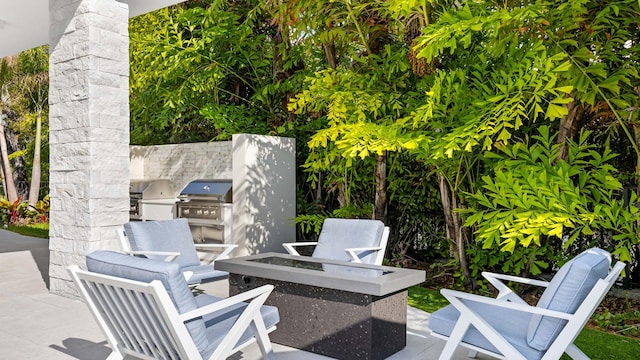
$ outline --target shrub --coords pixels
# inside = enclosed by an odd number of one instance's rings
[[[19,199],[12,203],[4,198],[0,198],[0,220],[3,224],[20,225],[40,223],[47,223],[49,218],[49,209],[50,205],[49,200],[49,196],[47,195],[36,204],[35,208],[31,208],[28,203]]]
[[[570,248],[579,242],[584,246],[599,246],[609,249],[623,261],[632,262],[631,252],[639,242],[636,225],[640,218],[636,195],[632,193],[630,200],[626,203],[621,195],[622,185],[616,178],[617,170],[609,163],[615,156],[607,146],[599,153],[589,141],[590,131],[582,132],[579,142],[570,142],[568,161],[558,159],[560,147],[545,125],[538,129],[540,133],[525,143],[518,143],[501,148],[501,153],[487,153],[485,157],[497,160],[492,175],[483,176],[482,189],[470,195],[466,226],[475,226],[477,238],[485,248],[497,248],[512,253],[519,247],[543,247],[551,245],[560,250]]]

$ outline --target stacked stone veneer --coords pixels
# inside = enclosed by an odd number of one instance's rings
[[[130,174],[131,180],[144,180],[165,179],[171,181],[177,196],[184,187],[190,182],[197,179],[232,179],[232,141],[227,141],[206,143],[191,143],[164,145],[142,146],[130,146],[131,170]]]
[[[50,0],[50,112],[49,116],[50,136],[50,193],[51,197],[50,230],[50,292],[67,296],[77,296],[77,291],[65,269],[74,263],[84,267],[84,256],[95,249],[116,248],[116,228],[128,220],[129,148],[129,107],[128,6],[126,1],[106,0]]]

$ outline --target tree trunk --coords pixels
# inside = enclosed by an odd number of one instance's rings
[[[29,206],[34,209],[36,205],[39,198],[40,183],[41,177],[41,168],[40,164],[41,150],[41,137],[42,111],[39,110],[37,116],[36,127],[35,144],[33,161],[32,170],[31,183],[29,191]]]
[[[568,139],[574,139],[580,129],[584,108],[574,102],[572,102],[567,105],[568,113],[564,118],[560,120],[560,126],[557,141],[562,147],[557,159],[560,160],[568,161],[569,151]]]
[[[7,189],[5,179],[5,173],[4,168],[1,161],[0,162],[0,177],[2,180],[2,194],[7,200],[8,198]]]
[[[12,203],[16,201],[18,198],[9,161],[8,156],[7,142],[5,136],[5,126],[4,121],[0,121],[0,155],[2,159],[2,164],[4,172],[5,185],[6,187],[5,192],[7,195],[8,200]]]
[[[635,170],[636,182],[636,194],[640,197],[640,154],[636,154],[636,166]],[[634,140],[636,145],[636,149],[640,149],[640,124],[634,122],[633,126],[634,134]],[[629,115],[628,121],[630,124],[634,111],[640,111],[640,87],[636,87],[636,92],[638,99],[638,106],[633,109]]]
[[[18,156],[11,160],[10,160],[12,167],[13,180],[16,191],[17,197],[23,199],[27,199],[29,188],[29,183],[24,156]],[[21,143],[19,134],[12,130],[12,126],[7,126],[5,129],[5,136],[7,143],[7,154],[12,154],[18,152],[23,152],[25,148],[24,144]],[[12,111],[7,119],[16,122],[20,120],[18,114]]]
[[[471,276],[466,257],[466,247],[462,220],[459,214],[454,211],[458,208],[458,203],[456,194],[452,191],[447,180],[443,174],[438,174],[438,180],[446,226],[446,232],[451,244],[450,251],[450,255],[459,261],[461,271],[465,279],[465,287],[473,287],[474,282]]]
[[[324,48],[325,56],[328,66],[332,69],[336,69],[337,67],[337,62],[335,45],[332,41],[331,43],[322,45]]]
[[[635,174],[636,180],[636,195],[640,196],[640,156],[636,156]],[[634,136],[634,140],[637,148],[640,148],[640,124],[634,123],[633,126]],[[635,274],[632,273],[627,275],[628,278],[633,279],[635,278],[635,281],[637,281],[638,267],[635,268]],[[636,254],[640,252],[640,243],[635,246],[636,250]],[[640,229],[640,221],[636,221],[636,229]],[[632,113],[629,117],[631,118]]]
[[[375,182],[375,190],[374,211],[373,218],[385,222],[386,217],[387,205],[387,197],[386,184],[387,172],[386,168],[387,162],[387,155],[385,151],[385,154],[376,157]]]

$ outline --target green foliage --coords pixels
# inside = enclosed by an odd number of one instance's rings
[[[372,208],[375,158],[382,155],[389,159],[389,219],[398,247],[432,248],[440,256],[448,256],[449,243],[442,236],[444,229],[435,214],[442,210],[436,177],[444,179],[463,209],[471,201],[472,211],[483,211],[468,222],[477,225],[487,250],[470,246],[474,273],[484,265],[534,273],[546,268],[558,237],[566,244],[595,235],[612,238],[620,249],[635,244],[635,212],[615,200],[620,188],[609,151],[599,153],[582,139],[573,145],[572,161],[555,163],[553,137],[550,131],[545,151],[534,129],[566,118],[570,106],[577,103],[592,112],[593,124],[617,118],[628,137],[625,118],[635,122],[637,99],[633,91],[638,81],[637,1],[532,1],[528,3],[483,1],[466,2],[374,1],[204,1],[195,1],[132,20],[131,28],[132,64],[132,143],[222,140],[239,131],[295,136],[298,140],[299,168],[298,223],[305,234],[313,231],[325,216],[362,217]],[[463,193],[477,194],[481,185],[492,208]],[[417,60],[426,71],[413,72]],[[497,249],[513,250],[518,259]],[[537,161],[546,155],[548,166]],[[488,222],[497,228],[483,228]]]
[[[238,7],[222,1],[209,6],[202,6],[196,3],[157,11],[151,14],[132,20],[130,27],[131,39],[131,81],[132,135],[133,143],[191,142],[218,139],[228,139],[233,132],[267,133],[269,128],[268,123],[279,111],[279,99],[269,95],[262,87],[272,84],[272,74],[274,46],[271,40],[271,31],[261,13],[257,3],[247,2]]]
[[[398,151],[401,147],[388,138],[399,132],[392,126],[394,119],[406,115],[414,102],[416,94],[410,91],[413,79],[409,72],[405,49],[386,45],[380,53],[357,59],[352,66],[320,71],[305,80],[306,89],[296,95],[289,106],[290,110],[300,114],[327,114],[319,118],[322,129],[315,131],[308,141],[310,153],[303,166],[307,174],[307,178],[313,188],[320,182],[318,176],[323,175],[322,185],[330,193],[336,193],[341,207],[352,205],[362,209],[373,202],[372,193],[374,186],[373,170],[375,165],[375,157],[384,155],[389,151]]]
[[[389,257],[396,256],[395,260],[401,260],[405,256],[421,261],[427,261],[448,257],[450,244],[446,234],[446,229],[443,217],[439,190],[434,186],[437,182],[433,169],[425,166],[407,153],[396,153],[389,156],[388,183],[389,204],[388,209],[388,218],[393,219],[392,234],[388,248],[394,250],[388,252]]]
[[[34,223],[36,224],[14,225],[8,225],[7,230],[26,236],[36,237],[38,238],[49,239],[49,223]]]
[[[611,314],[609,311],[593,316],[599,327],[605,329],[614,331],[623,335],[632,336],[638,336],[640,333],[640,311]]]
[[[296,216],[295,221],[297,225],[299,225],[303,234],[307,234],[318,235],[321,231],[323,222],[327,218],[367,218],[371,213],[371,208],[359,208],[352,206],[345,206],[334,210],[330,213],[314,214],[305,214]]]
[[[295,220],[296,224],[300,226],[303,233],[308,233],[319,234],[321,230],[323,222],[325,218],[330,217],[325,215],[305,214],[307,215],[301,215],[297,216]]]
[[[436,24],[426,27],[416,46],[420,56],[429,61],[441,60],[445,71],[436,76],[433,87],[427,94],[427,102],[414,113],[413,120],[404,124],[429,130],[422,138],[420,149],[431,157],[452,157],[455,151],[473,151],[479,145],[484,151],[505,144],[522,125],[543,119],[552,120],[564,118],[568,113],[566,105],[575,100],[589,106],[599,106],[596,102],[605,102],[610,110],[617,118],[630,140],[633,140],[622,119],[628,114],[633,118],[639,116],[633,110],[638,98],[632,85],[638,81],[637,63],[640,52],[639,43],[632,40],[637,29],[637,15],[640,11],[638,1],[623,1],[615,3],[582,0],[578,1],[535,1],[524,6],[487,7],[488,2],[466,2],[462,7],[444,11]]]
[[[19,199],[12,203],[5,198],[0,198],[0,223],[4,224],[19,225],[48,223],[50,205],[48,195],[37,202],[35,209],[30,208],[28,202],[22,201]]]
[[[435,290],[428,289],[418,286],[413,286],[408,289],[408,305],[415,308],[431,313],[449,304],[449,302],[441,295],[439,291]]]
[[[456,151],[474,152],[478,148],[488,150],[508,142],[515,131],[523,125],[544,119],[553,120],[565,116],[568,110],[563,106],[573,100],[569,95],[573,89],[570,85],[560,84],[562,64],[568,60],[566,54],[549,52],[544,43],[544,38],[530,34],[531,29],[522,26],[533,27],[546,22],[541,15],[543,4],[520,8],[493,8],[480,4],[467,3],[462,8],[442,14],[436,24],[426,27],[416,46],[419,51],[418,55],[429,61],[442,58],[446,66],[445,70],[436,74],[431,88],[427,93],[426,101],[412,116],[403,122],[403,126],[427,130],[423,137],[417,139],[421,145],[418,149],[428,158],[451,158]]]
[[[471,200],[467,212],[466,226],[475,226],[477,238],[487,249],[499,245],[503,251],[513,252],[516,246],[528,247],[534,244],[541,247],[543,239],[555,239],[568,247],[579,236],[592,236],[597,232],[610,233],[615,245],[615,252],[624,261],[631,261],[629,250],[638,243],[635,223],[640,219],[634,196],[628,206],[620,197],[621,183],[615,179],[616,171],[608,162],[615,156],[606,147],[603,153],[594,152],[594,145],[588,143],[589,131],[583,132],[579,142],[570,142],[569,161],[557,160],[560,146],[555,143],[548,127],[541,127],[538,134],[526,143],[517,143],[501,148],[499,153],[486,153],[485,157],[495,159],[493,174],[484,176],[482,189],[470,195]]]
[[[349,159],[358,158],[363,159],[375,154],[381,155],[386,151],[397,151],[401,148],[398,143],[388,139],[399,133],[392,126],[394,120],[407,114],[417,94],[410,92],[410,74],[405,49],[386,46],[381,55],[370,55],[366,58],[358,59],[355,67],[323,70],[305,80],[307,88],[296,96],[289,106],[290,110],[298,113],[309,112],[326,111],[328,128],[317,131],[310,139],[309,144],[310,149],[327,148],[330,143],[336,144],[331,149],[335,154],[328,157],[340,156]],[[311,158],[307,165],[317,169],[322,167],[323,160]]]
[[[474,245],[469,246],[467,251],[472,277],[477,279],[481,277],[482,271],[489,271],[501,273],[512,274],[520,276],[535,276],[550,270],[556,259],[553,247],[543,243],[542,246],[518,247],[514,248],[513,252],[509,252],[501,251],[498,246],[490,248]],[[480,285],[486,285],[482,279]]]
[[[42,46],[21,52],[18,56],[15,77],[14,81],[16,86],[14,88],[15,102],[19,107],[26,112],[35,113],[46,115],[48,109],[49,73],[49,69],[48,46]]]
[[[611,360],[624,359],[634,359],[640,351],[640,342],[635,338],[621,336],[587,328],[585,328],[576,339],[575,344],[593,359]],[[560,360],[567,360],[571,358],[564,353]]]

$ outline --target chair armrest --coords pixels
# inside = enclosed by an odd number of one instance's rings
[[[491,282],[490,278],[500,279],[501,280],[517,282],[536,286],[543,287],[548,287],[549,282],[545,281],[527,278],[509,275],[489,272],[482,272],[483,277],[484,277]]]
[[[125,231],[123,227],[116,229],[116,233],[120,242],[122,250],[125,253],[131,251],[130,243],[129,242]]]
[[[193,275],[195,273],[192,271],[184,271],[183,274],[184,277],[187,282]]]
[[[548,287],[548,282],[544,281],[496,273],[488,272],[482,272],[483,277],[485,277],[498,291],[497,299],[508,300],[525,304],[526,302],[515,293],[505,284],[500,280],[511,281],[526,284],[542,287]]]
[[[352,262],[359,263],[361,263],[361,260],[356,253],[358,252],[371,251],[379,251],[384,249],[381,247],[361,247],[359,248],[349,248],[345,249],[345,251],[350,257]]]
[[[178,252],[171,252],[149,251],[127,251],[126,253],[130,255],[148,255],[163,256],[167,256],[164,260],[165,262],[169,262],[173,261],[176,257],[180,255],[180,253]]]
[[[294,248],[294,247],[301,246],[308,246],[317,245],[317,242],[296,242],[292,243],[284,243],[282,244],[285,249],[289,254],[294,255],[300,256],[300,254]]]
[[[239,245],[235,244],[195,244],[195,248],[211,249],[217,248],[221,248],[225,249],[212,261],[227,259],[231,256],[228,255]]]
[[[264,294],[269,295],[275,286],[272,285],[264,285],[262,286],[216,302],[188,312],[184,313],[180,315],[180,320],[185,322],[194,318],[198,317],[224,309],[236,304],[255,298]]]
[[[533,314],[537,314],[562,319],[569,320],[576,315],[573,314],[536,307],[526,304],[488,297],[447,289],[441,289],[441,294],[450,301],[451,304],[459,310],[468,307],[460,300],[464,300],[496,306],[503,308],[516,310]]]

